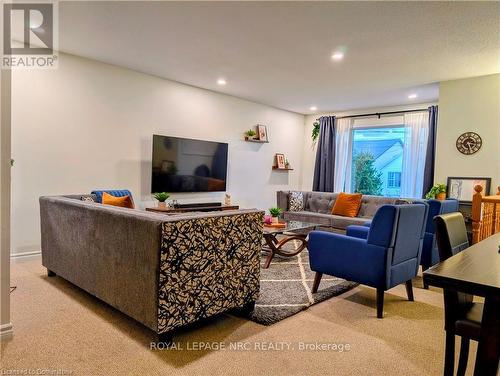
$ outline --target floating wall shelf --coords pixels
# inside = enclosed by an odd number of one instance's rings
[[[273,166],[272,169],[274,170],[287,171],[291,171],[294,169],[292,168],[280,168],[276,166]]]
[[[256,139],[245,139],[246,142],[261,143],[269,143],[269,141],[260,140]]]

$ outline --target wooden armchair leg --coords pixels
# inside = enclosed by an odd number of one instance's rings
[[[444,372],[443,375],[446,376],[453,376],[454,372],[455,345],[455,336],[453,332],[446,331],[445,350]]]
[[[405,284],[406,284],[406,289],[409,302],[410,301],[414,301],[414,298],[412,284],[412,280],[407,280]]]
[[[319,287],[319,286],[323,273],[317,272],[316,273],[314,279],[312,290],[312,293],[316,293]]]
[[[384,289],[380,288],[377,288],[377,297],[376,301],[377,305],[377,318],[383,318],[383,314],[384,296]]]
[[[466,371],[469,352],[469,347],[470,339],[465,337],[461,337],[461,343],[459,359],[458,367],[457,372],[457,376],[464,376]]]

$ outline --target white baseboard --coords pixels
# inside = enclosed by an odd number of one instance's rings
[[[0,341],[6,341],[12,338],[13,336],[13,327],[11,323],[6,324],[0,325]]]
[[[11,258],[28,257],[32,256],[36,256],[41,255],[41,251],[32,251],[30,252],[26,252],[11,254]]]

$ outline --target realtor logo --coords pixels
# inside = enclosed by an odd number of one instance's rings
[[[55,12],[57,4],[49,2],[44,3],[9,3],[3,5],[3,27],[4,27],[2,68],[54,68],[57,58],[54,54],[55,47]]]

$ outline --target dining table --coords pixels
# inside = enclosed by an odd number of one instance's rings
[[[423,273],[424,284],[478,296],[484,298],[484,304],[482,320],[474,371],[474,376],[498,376],[498,371],[500,348],[500,233],[497,233],[471,246],[465,250],[430,268]]]

